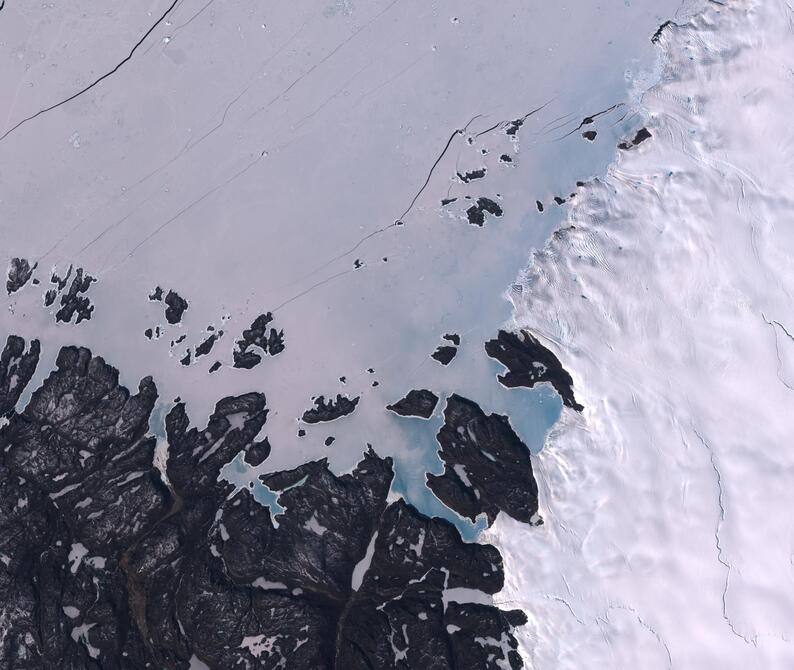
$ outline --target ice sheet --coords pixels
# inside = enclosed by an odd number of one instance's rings
[[[529,529],[502,516],[485,536],[503,549],[509,583],[500,601],[525,608],[532,620],[521,632],[525,654],[535,668],[792,668],[794,528],[789,511],[794,503],[791,400],[787,363],[791,348],[792,208],[794,137],[791,128],[794,12],[786,1],[712,3],[702,16],[664,30],[660,42],[668,58],[661,83],[643,96],[641,110],[653,139],[619,155],[603,180],[587,188],[562,230],[531,262],[514,297],[517,323],[542,335],[574,377],[585,415],[565,413],[536,460],[545,526]]]

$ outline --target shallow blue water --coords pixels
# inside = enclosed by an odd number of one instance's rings
[[[446,519],[454,524],[466,541],[474,541],[486,525],[484,517],[480,516],[476,524],[461,517],[441,502],[426,485],[426,472],[443,473],[443,464],[438,455],[439,446],[435,436],[443,423],[441,416],[444,403],[443,398],[434,416],[429,420],[400,418],[407,448],[405,453],[395,456],[395,477],[392,489],[425,514]],[[512,427],[533,453],[538,453],[542,448],[546,433],[559,418],[562,404],[557,395],[546,387],[534,390],[503,390],[498,395],[503,401],[499,409],[483,408],[487,412],[495,411],[509,416]]]

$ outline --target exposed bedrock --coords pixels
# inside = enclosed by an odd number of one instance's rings
[[[433,413],[438,402],[438,397],[430,391],[425,389],[419,390],[412,390],[407,393],[405,397],[385,408],[399,415],[409,417],[417,417],[428,419]]]
[[[31,266],[28,260],[23,258],[13,257],[10,262],[7,274],[6,288],[8,295],[17,292],[26,285],[31,278],[37,266],[37,262]]]
[[[165,317],[169,324],[176,324],[181,322],[184,312],[188,309],[189,305],[187,301],[175,291],[169,290],[164,299],[166,306]]]
[[[538,488],[533,474],[529,450],[513,431],[506,416],[494,414],[486,415],[475,402],[454,394],[448,398],[444,413],[444,424],[436,437],[440,446],[439,456],[444,463],[444,471],[442,475],[427,474],[428,486],[441,501],[462,516],[475,521],[478,515],[484,514],[490,526],[501,510],[521,522],[535,523],[538,506]]]
[[[233,356],[235,368],[250,369],[261,363],[263,355],[275,356],[285,350],[284,331],[268,326],[273,320],[272,313],[268,312],[258,315],[249,327],[243,331],[241,339],[237,340]]]
[[[284,512],[275,516],[246,490],[236,490],[218,476],[222,467],[241,452],[250,464],[263,463],[271,449],[266,439],[256,440],[267,420],[266,398],[257,392],[221,399],[204,428],[191,427],[184,404],[176,403],[165,418],[167,459],[156,459],[163,471],[153,466],[158,441],[147,429],[158,394],[152,378],[143,378],[134,394],[119,384],[117,371],[85,348],[63,347],[53,370],[20,413],[14,408],[38,365],[39,344],[10,336],[0,357],[0,564],[0,667],[80,670],[161,668],[186,670],[194,657],[212,668],[290,668],[329,670],[433,668],[521,668],[512,629],[526,621],[522,613],[484,605],[449,602],[445,590],[463,587],[494,595],[503,585],[502,560],[494,546],[464,543],[456,529],[446,521],[428,518],[403,501],[388,503],[393,464],[369,448],[353,471],[337,477],[322,460],[262,476],[262,482],[278,492]]]
[[[545,382],[550,383],[560,396],[565,405],[580,412],[585,408],[575,400],[573,389],[573,378],[563,367],[559,359],[528,331],[523,330],[516,333],[500,330],[496,339],[485,342],[485,349],[488,356],[497,360],[509,371],[497,377],[500,383],[509,388],[523,387],[532,388],[536,385]]]
[[[86,294],[96,278],[85,272],[83,268],[77,268],[68,290],[64,290],[67,283],[72,273],[71,265],[64,279],[53,273],[51,283],[56,285],[57,289],[51,289],[46,292],[44,300],[46,306],[52,305],[60,292],[60,307],[55,314],[56,322],[70,323],[74,316],[76,325],[85,320],[90,320],[94,310],[94,305]]]
[[[314,407],[305,411],[302,416],[301,420],[305,423],[310,424],[333,421],[342,417],[350,414],[355,410],[361,396],[350,398],[337,394],[336,399],[332,399],[326,400],[323,395],[317,397],[314,401]]]
[[[439,345],[431,355],[432,358],[443,365],[448,365],[453,360],[456,355],[458,350],[456,346],[448,345]]]

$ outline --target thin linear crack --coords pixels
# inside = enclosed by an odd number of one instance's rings
[[[263,111],[267,110],[277,101],[288,93],[303,80],[334,56],[344,47],[377,21],[396,4],[400,0],[394,0],[370,20],[358,28],[315,64],[311,65],[307,71],[300,75],[290,84],[267,103],[253,112],[245,121],[249,121]]]
[[[519,122],[522,124],[531,116],[540,111],[550,104],[555,98],[553,98],[542,105],[530,111],[523,116],[518,118],[512,123]],[[510,122],[506,120],[503,120],[476,134],[474,138],[477,138],[492,131],[501,126]]]
[[[187,204],[175,214],[147,235],[136,245],[115,265],[111,269],[116,268],[134,255],[141,247],[145,245],[153,238],[191,209],[219,190],[223,188],[240,177],[247,172],[253,167],[266,155],[266,151],[263,150],[257,157],[224,181],[219,183],[199,197]],[[104,275],[106,271],[103,269],[99,275]]]
[[[727,608],[727,596],[732,568],[730,564],[724,557],[724,550],[722,544],[720,532],[725,519],[724,492],[721,473],[719,469],[715,453],[711,446],[693,425],[693,431],[709,455],[710,463],[715,475],[718,493],[719,516],[714,534],[715,544],[717,551],[717,561],[726,568],[726,574],[722,597],[722,615],[733,634],[751,645],[752,640],[739,632],[736,628],[728,615]]]
[[[393,225],[402,225],[404,217],[412,210],[416,202],[427,187],[437,166],[446,154],[450,147],[455,137],[463,135],[471,124],[483,115],[479,114],[473,117],[463,128],[456,129],[450,136],[444,148],[431,167],[423,184],[414,196],[406,210],[396,219]]]
[[[630,606],[621,604],[611,604],[605,613],[608,620],[609,616],[609,610],[614,609],[619,609],[627,611],[633,614],[640,625],[653,635],[665,650],[668,661],[668,668],[672,669],[673,665],[671,652],[667,644],[658,632],[640,616],[636,609]]]
[[[794,387],[788,384],[781,375],[783,364],[781,357],[776,325],[782,330],[788,338],[794,342],[794,336],[779,322],[775,320],[768,320],[762,311],[762,318],[764,322],[772,328],[775,340],[776,357],[778,362],[778,366],[776,374],[780,382],[789,390],[794,391]]]
[[[21,120],[4,133],[0,138],[0,143],[4,140],[12,133],[25,124],[44,114],[49,112],[73,100],[87,92],[101,82],[114,74],[125,64],[131,59],[135,52],[145,40],[166,18],[181,0],[174,0],[171,4],[154,24],[150,27],[132,48],[127,56],[114,67],[113,69],[102,75],[93,82],[77,92],[55,104],[40,110],[34,114]]]
[[[474,121],[482,116],[478,114],[471,118],[469,122],[462,128],[456,129],[450,136],[444,148],[431,167],[423,184],[412,200],[410,204],[400,217],[393,222],[369,233],[358,240],[353,246],[331,258],[307,274],[296,281],[301,281],[320,272],[335,262],[349,255],[355,251],[370,239],[394,227],[404,225],[403,219],[412,209],[418,199],[427,187],[436,168],[448,151],[455,137],[463,134]],[[304,292],[286,302],[290,302],[306,293]],[[329,280],[325,280],[309,289],[314,288]],[[335,277],[346,273],[343,272],[333,276]]]
[[[568,610],[575,620],[581,625],[585,625],[584,621],[577,615],[572,607],[568,601],[560,596],[556,596],[546,595],[547,599],[562,603]]]
[[[586,125],[592,124],[596,118],[609,113],[620,107],[624,107],[624,103],[616,103],[608,108],[584,118],[579,125],[568,133],[554,141],[559,141],[568,137],[576,132]]]
[[[281,303],[272,310],[274,313],[296,300],[302,297],[316,289],[342,276],[354,271],[355,270],[343,270],[316,283]]]
[[[141,178],[128,189],[129,192],[178,160],[187,153],[191,151],[223,126],[230,110],[255,84],[257,75],[274,59],[278,57],[294,40],[303,30],[309,21],[308,17],[301,25],[277,50],[258,65],[254,73],[236,96],[226,105],[219,122],[198,139],[189,138],[182,149],[173,157]]]

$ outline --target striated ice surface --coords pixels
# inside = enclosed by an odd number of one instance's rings
[[[653,139],[620,154],[603,179],[587,187],[558,235],[533,257],[514,296],[516,323],[539,332],[573,376],[585,411],[581,417],[566,412],[535,461],[545,526],[530,529],[502,515],[486,537],[502,548],[508,573],[504,601],[530,612],[530,623],[520,631],[526,657],[535,668],[794,668],[794,591],[791,587],[794,529],[789,512],[794,502],[791,401],[792,314],[794,142],[789,115],[794,104],[792,31],[794,12],[786,1],[713,3],[695,19],[665,29],[659,39],[667,58],[661,83],[643,95],[640,110]]]

